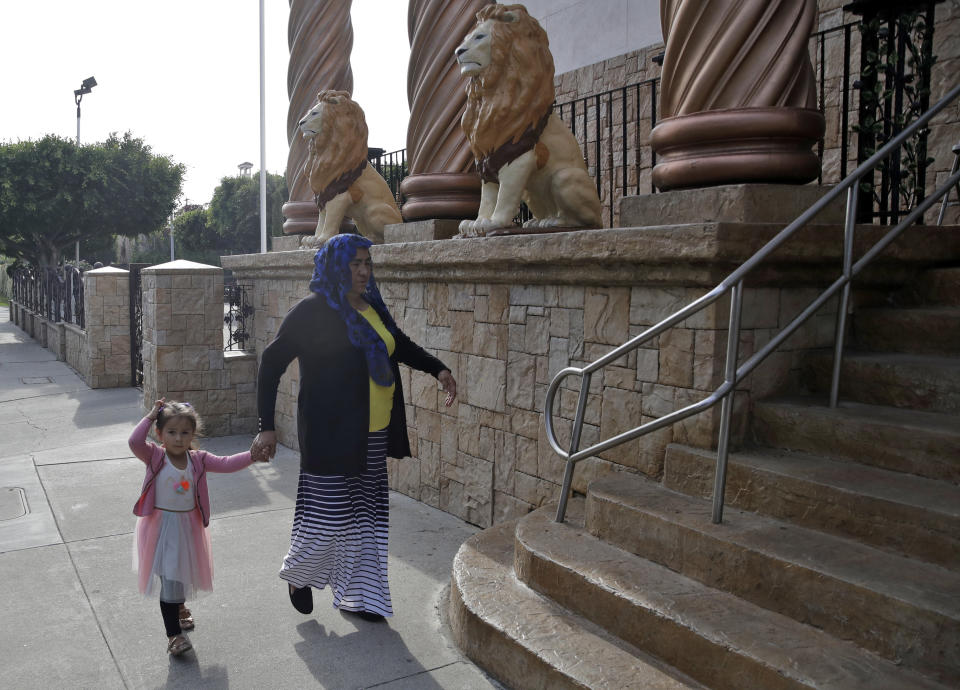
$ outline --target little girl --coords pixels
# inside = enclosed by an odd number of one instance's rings
[[[132,511],[139,517],[135,531],[134,566],[138,571],[140,592],[148,596],[155,593],[158,579],[160,607],[168,639],[168,654],[179,656],[193,647],[182,631],[194,629],[194,619],[183,603],[198,592],[212,590],[212,564],[210,542],[206,528],[211,517],[206,472],[234,472],[249,466],[252,460],[250,451],[223,458],[192,446],[202,422],[190,403],[168,402],[160,398],[148,415],[142,419],[131,434],[129,445],[134,454],[146,464],[146,474],[140,497]],[[147,441],[147,435],[154,421],[162,447]]]

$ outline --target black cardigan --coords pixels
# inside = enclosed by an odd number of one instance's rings
[[[294,358],[298,359],[300,371],[297,424],[302,470],[312,474],[330,474],[354,476],[364,471],[369,429],[369,376],[365,355],[349,342],[345,323],[320,295],[314,293],[297,303],[286,315],[274,339],[263,352],[259,368],[257,396],[261,430],[274,430],[276,395],[281,376]],[[398,362],[435,376],[447,368],[440,360],[426,352],[399,330],[394,334],[396,347],[390,359],[395,385],[388,435],[387,455],[397,458],[410,456],[410,450]]]

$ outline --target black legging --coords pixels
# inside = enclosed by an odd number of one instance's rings
[[[163,618],[167,636],[172,637],[182,633],[180,622],[179,611],[180,604],[160,601],[160,605],[161,613]]]

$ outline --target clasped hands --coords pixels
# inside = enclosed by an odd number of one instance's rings
[[[250,450],[253,462],[268,462],[275,456],[277,443],[275,431],[261,431],[255,438],[252,443]]]

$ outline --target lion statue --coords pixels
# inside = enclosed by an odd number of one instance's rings
[[[554,65],[546,33],[522,5],[490,4],[477,13],[477,24],[455,51],[461,74],[469,77],[466,107],[461,122],[483,181],[479,214],[477,220],[463,220],[459,226],[461,238],[507,233],[523,199],[534,216],[523,227],[533,232],[564,228],[596,228],[601,226],[601,205],[593,180],[589,177],[578,142],[559,117],[552,113]]]
[[[343,217],[352,218],[361,234],[376,243],[382,242],[384,225],[403,222],[393,195],[383,178],[367,161],[367,147],[368,131],[363,110],[346,91],[325,90],[318,93],[317,102],[298,123],[302,136],[308,140],[308,155],[305,168],[320,213],[315,235],[302,241],[302,246],[315,248],[339,232]]]

